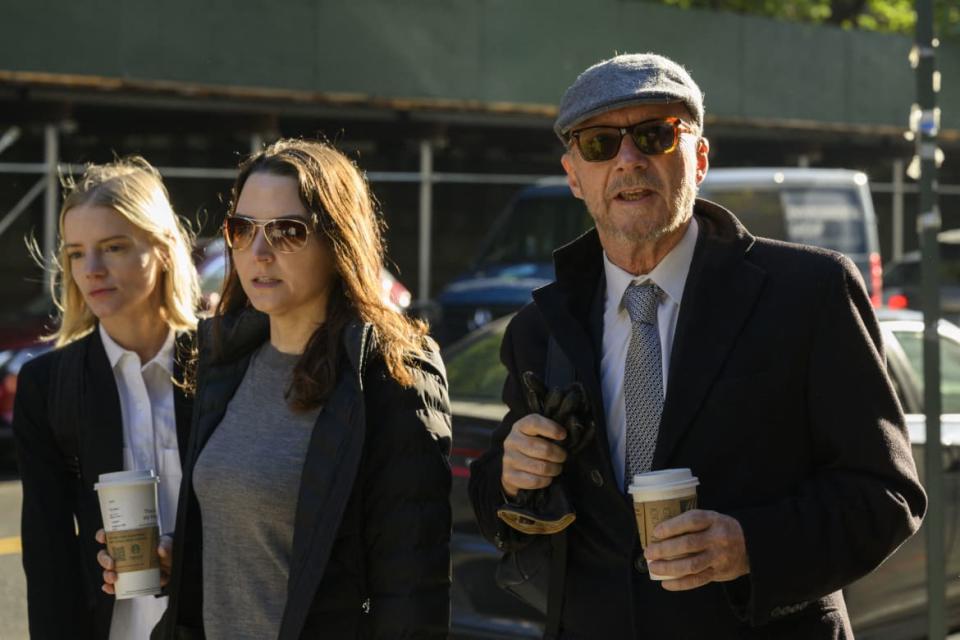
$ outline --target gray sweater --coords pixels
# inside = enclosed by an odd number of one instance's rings
[[[201,511],[203,538],[203,616],[205,636],[209,640],[258,640],[276,638],[285,605],[296,507],[302,468],[318,410],[295,415],[284,399],[298,355],[282,354],[267,341],[253,356],[245,375],[222,420],[199,455],[193,474],[193,483]]]

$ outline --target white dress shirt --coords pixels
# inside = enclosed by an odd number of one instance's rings
[[[634,276],[612,263],[604,252],[603,258],[606,282],[603,324],[601,374],[601,382],[609,447],[618,486],[624,487],[626,444],[626,423],[624,393],[624,371],[632,328],[630,317],[622,302],[623,296],[629,284],[654,282],[664,293],[657,310],[658,331],[661,343],[663,392],[666,397],[671,350],[683,293],[698,235],[697,219],[692,218],[688,228],[679,242],[656,266],[650,273]]]
[[[170,331],[164,344],[154,358],[143,365],[135,352],[126,350],[112,339],[101,324],[99,330],[116,382],[120,402],[123,430],[123,454],[124,470],[154,469],[159,474],[158,499],[158,517],[161,533],[169,533],[174,529],[182,470],[179,455],[172,379],[174,364],[174,331]],[[167,607],[167,597],[145,596],[115,601],[111,623],[110,640],[145,640]]]

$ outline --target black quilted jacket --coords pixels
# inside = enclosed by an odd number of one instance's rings
[[[445,368],[434,349],[417,363],[414,386],[404,389],[389,377],[377,352],[370,327],[355,323],[344,331],[345,356],[336,387],[317,419],[302,472],[295,523],[287,602],[279,635],[280,640],[316,638],[446,638],[449,626],[450,542],[451,523],[449,454],[451,442],[450,414]],[[192,436],[180,495],[168,613],[154,631],[153,639],[202,638],[202,521],[191,480],[194,462],[220,420],[245,373],[251,353],[269,337],[267,316],[249,309],[238,316],[224,321],[224,348],[215,359],[211,348],[213,327],[208,321],[200,327],[200,361]]]

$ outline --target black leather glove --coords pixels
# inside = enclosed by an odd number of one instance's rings
[[[574,382],[562,390],[555,388],[548,391],[543,383],[534,373],[527,371],[522,376],[528,409],[533,413],[537,413],[563,426],[567,432],[567,438],[557,443],[568,451],[569,456],[576,455],[588,444],[595,434],[595,427],[586,392],[580,382]]]
[[[523,372],[522,379],[528,409],[561,425],[566,429],[567,437],[557,443],[567,451],[569,459],[581,451],[595,435],[596,429],[585,390],[580,383],[575,382],[562,389],[556,388],[547,390],[545,385],[533,372]],[[513,504],[508,504],[498,509],[498,517],[516,530],[530,534],[552,534],[563,530],[575,520],[576,514],[558,477],[547,488],[532,490],[519,490]]]

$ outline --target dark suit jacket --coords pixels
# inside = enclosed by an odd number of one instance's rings
[[[102,547],[94,539],[95,532],[103,525],[94,486],[100,474],[123,470],[123,430],[120,403],[115,380],[97,328],[90,334],[62,348],[44,354],[27,363],[19,372],[13,427],[23,489],[21,532],[26,579],[30,635],[33,639],[107,640],[114,599],[101,591],[102,573],[95,556]],[[77,369],[60,372],[64,379],[69,377],[80,384],[80,407],[57,407],[57,416],[76,415],[79,479],[62,453],[50,421],[51,381],[67,350],[78,357],[68,359]],[[192,403],[175,384],[174,395],[178,442],[182,461],[188,438]],[[185,347],[192,337],[185,333],[178,338],[178,347]],[[180,378],[180,363],[175,364],[175,377]]]
[[[355,321],[343,333],[343,352],[336,385],[316,420],[303,465],[295,517],[286,602],[278,639],[446,638],[449,626],[451,479],[447,458],[451,446],[450,415],[445,373],[438,354],[432,351],[414,364],[414,384],[406,389],[390,378],[372,340],[370,328]],[[204,321],[200,328],[200,358],[194,432],[181,486],[174,548],[169,607],[151,637],[166,640],[203,639],[203,588],[202,515],[192,484],[193,469],[202,450],[220,424],[230,402],[245,375],[252,353],[269,338],[268,317],[251,309],[223,320],[223,349],[215,351],[212,322]]]
[[[647,576],[630,502],[614,479],[605,432],[565,468],[561,477],[579,517],[568,530],[568,556],[561,625],[561,638],[837,638],[852,637],[840,588],[872,570],[918,528],[927,503],[916,473],[900,407],[886,375],[879,329],[860,277],[852,263],[836,253],[752,237],[727,210],[698,199],[695,211],[701,229],[681,304],[653,469],[688,467],[700,478],[699,507],[733,515],[743,527],[752,572],[734,582],[670,594]],[[472,466],[470,492],[483,533],[503,549],[522,547],[529,539],[504,527],[494,512],[502,502],[500,483],[502,443],[514,422],[527,413],[518,377],[523,371],[543,372],[547,334],[554,335],[590,395],[597,425],[604,425],[599,371],[604,283],[600,242],[594,230],[555,253],[558,280],[534,293],[534,303],[521,310],[506,331],[501,356],[509,372],[503,395],[510,411],[494,435],[491,449]]]

